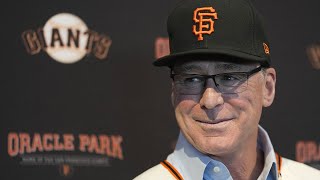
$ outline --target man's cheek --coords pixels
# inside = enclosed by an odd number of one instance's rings
[[[198,105],[197,104],[195,101],[191,100],[184,100],[180,101],[177,102],[179,102],[176,107],[181,113],[186,114],[190,114],[194,106]]]
[[[229,102],[231,105],[232,106],[238,110],[241,111],[245,111],[248,107],[250,103],[251,102],[247,99],[235,99]]]
[[[200,95],[187,95],[175,93],[173,96],[176,104],[178,104],[185,101],[189,102],[193,104],[195,104],[199,102],[201,97]]]

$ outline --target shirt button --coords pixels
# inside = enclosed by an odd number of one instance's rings
[[[219,173],[220,172],[220,168],[217,166],[213,168],[213,170],[215,173]]]

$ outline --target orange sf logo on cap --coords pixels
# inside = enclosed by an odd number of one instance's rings
[[[203,34],[207,34],[209,35],[214,32],[214,20],[218,19],[218,15],[213,7],[202,7],[194,10],[194,14],[193,18],[194,22],[198,24],[198,28],[199,28],[197,31],[197,25],[193,25],[193,32],[197,37],[198,35],[198,41],[202,41],[203,39]]]

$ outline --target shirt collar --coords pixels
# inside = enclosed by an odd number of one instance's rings
[[[194,180],[195,179],[203,179],[203,174],[207,165],[212,161],[216,161],[205,155],[200,152],[196,149],[189,143],[181,132],[180,132],[176,147],[173,153],[169,155],[167,159],[182,175],[186,180],[190,179]],[[259,125],[258,136],[258,147],[264,152],[264,156],[265,162],[263,170],[258,179],[258,180],[262,179],[266,179],[270,175],[275,177],[271,179],[276,179],[278,172],[277,173],[275,153],[272,146],[271,141],[266,131]]]
[[[273,148],[272,144],[267,132],[260,126],[259,125],[258,136],[258,146],[264,153],[264,161],[265,159],[264,167],[262,172],[258,178],[258,180],[263,179],[267,179],[267,178],[269,174],[274,178],[272,179],[277,179],[278,173],[278,171],[276,165],[276,157],[275,152]]]

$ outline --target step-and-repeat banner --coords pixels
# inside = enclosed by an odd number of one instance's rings
[[[1,167],[0,180],[30,179],[34,180],[53,179],[131,179],[146,169],[160,162],[173,150],[179,130],[176,124],[170,98],[171,85],[168,68],[155,68],[151,64],[155,59],[169,53],[168,40],[166,32],[166,18],[178,0],[138,1],[97,0],[83,1],[45,1],[2,2],[1,10],[1,74],[0,78],[1,90],[1,143],[0,158]],[[268,29],[273,66],[277,69],[277,92],[274,104],[263,112],[261,124],[269,133],[275,148],[281,155],[310,165],[320,169],[320,105],[320,12],[318,8],[320,4],[318,0],[304,2],[296,1],[256,1],[255,3],[265,18]]]

